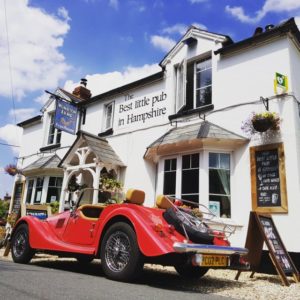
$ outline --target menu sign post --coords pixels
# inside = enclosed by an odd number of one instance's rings
[[[277,144],[273,144],[254,147],[250,147],[251,169],[252,204],[253,210],[265,213],[288,213],[287,201],[286,182],[285,173],[284,152],[282,143]]]
[[[250,271],[252,271],[251,278],[259,268],[262,254],[263,244],[266,243],[272,263],[281,279],[283,285],[287,286],[291,285],[287,277],[288,275],[292,275],[296,283],[300,281],[299,273],[283,243],[271,215],[262,214],[255,212],[251,212],[250,214],[248,230],[245,247],[249,250],[247,257],[250,264]],[[239,277],[241,271],[239,271],[236,276],[236,281]]]

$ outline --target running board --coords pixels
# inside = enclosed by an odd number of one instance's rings
[[[208,245],[202,244],[190,244],[175,242],[173,245],[175,252],[182,253],[191,252],[205,254],[229,255],[233,255],[235,254],[243,256],[248,254],[248,249],[244,248],[225,246]]]

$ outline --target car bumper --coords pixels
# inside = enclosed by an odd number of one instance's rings
[[[248,254],[248,249],[244,248],[225,246],[208,245],[202,244],[191,244],[175,242],[173,245],[175,252],[180,253],[186,253],[190,252],[202,254],[227,255],[225,256],[232,255],[238,255],[243,256]]]

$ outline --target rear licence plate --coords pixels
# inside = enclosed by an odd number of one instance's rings
[[[224,267],[228,266],[228,257],[224,256],[216,255],[203,255],[202,258],[202,262],[201,260],[200,266],[209,267]]]

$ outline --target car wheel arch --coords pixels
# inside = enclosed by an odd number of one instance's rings
[[[101,232],[101,236],[100,236],[98,245],[97,254],[97,255],[95,256],[100,257],[100,255],[101,243],[105,235],[105,234],[110,227],[114,224],[118,222],[123,222],[131,226],[135,233],[136,233],[136,231],[133,224],[127,217],[118,215],[112,218],[107,222]]]

